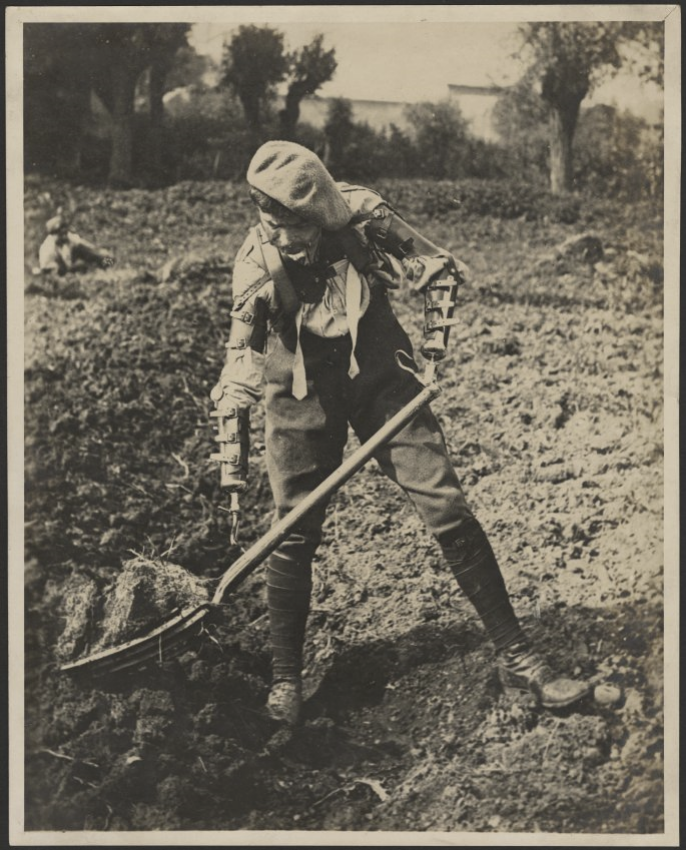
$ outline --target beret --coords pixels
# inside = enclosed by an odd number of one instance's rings
[[[250,185],[266,194],[308,222],[328,230],[337,230],[348,224],[352,216],[352,212],[336,183],[318,156],[306,148],[296,143],[276,140],[265,143],[255,153],[248,168],[247,180]]]

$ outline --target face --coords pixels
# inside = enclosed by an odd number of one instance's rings
[[[300,217],[293,215],[267,213],[260,211],[260,220],[269,241],[287,255],[294,258],[305,255],[309,260],[317,247],[321,233],[321,228],[303,221]]]

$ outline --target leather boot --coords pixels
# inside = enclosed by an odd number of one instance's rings
[[[498,652],[498,670],[500,681],[505,691],[526,691],[534,694],[542,706],[548,708],[562,708],[570,705],[586,696],[590,691],[591,687],[589,683],[556,675],[548,664],[526,644],[521,644]]]
[[[267,703],[267,711],[271,718],[290,726],[295,726],[300,718],[300,714],[302,706],[302,688],[300,680],[287,680],[277,682],[272,686]]]

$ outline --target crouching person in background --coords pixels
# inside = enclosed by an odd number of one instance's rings
[[[39,267],[33,273],[39,273],[64,275],[68,272],[86,271],[89,267],[110,268],[115,261],[111,253],[101,250],[69,229],[69,221],[61,214],[57,214],[46,223],[47,235],[39,250]]]
[[[451,325],[457,285],[467,269],[447,251],[432,244],[400,217],[376,191],[335,181],[315,154],[292,142],[272,141],[259,148],[246,174],[260,223],[251,229],[237,256],[233,272],[233,305],[225,366],[211,396],[223,421],[221,431],[227,443],[222,483],[236,493],[246,487],[249,441],[249,407],[261,398],[265,379],[266,461],[279,521],[341,465],[349,424],[363,443],[423,389],[414,372],[398,362],[414,362],[410,340],[394,315],[387,290],[403,282],[423,295],[427,322],[422,354],[438,360],[444,352],[435,350],[435,330]],[[570,706],[589,692],[589,684],[557,675],[532,647],[513,610],[501,571],[486,533],[470,509],[448,453],[441,427],[428,405],[374,455],[382,471],[404,490],[441,548],[448,568],[480,617],[495,648],[502,685],[532,692],[544,707]],[[310,511],[269,558],[266,573],[274,677],[267,710],[276,719],[292,725],[300,717],[302,654],[312,586],[312,558],[320,543],[325,505]],[[269,352],[265,357],[266,335],[271,329]]]

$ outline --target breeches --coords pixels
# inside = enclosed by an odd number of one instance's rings
[[[394,356],[398,350],[412,358],[411,342],[397,321],[384,294],[378,294],[360,323],[356,355],[361,373],[351,379],[347,374],[351,349],[350,336],[328,340],[303,331],[300,338],[306,365],[308,395],[300,401],[292,397],[292,368],[295,345],[294,334],[285,334],[277,339],[267,356],[266,427],[267,467],[279,520],[341,464],[350,425],[361,443],[367,440],[423,388],[415,376],[399,366]],[[440,541],[451,538],[471,514],[450,459],[441,427],[428,406],[373,455],[383,472],[406,492],[430,532]],[[320,541],[327,506],[325,502],[312,510],[279,547],[278,553],[292,561],[309,562]]]

